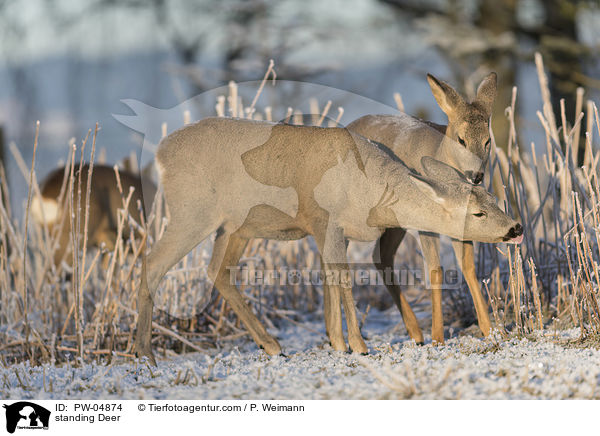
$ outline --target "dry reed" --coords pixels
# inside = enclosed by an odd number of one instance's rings
[[[508,212],[521,218],[526,233],[521,247],[478,244],[477,270],[487,294],[496,327],[503,333],[511,332],[524,335],[543,330],[553,320],[579,327],[583,335],[600,334],[600,192],[597,171],[600,151],[594,149],[594,125],[600,138],[598,110],[593,101],[584,102],[583,90],[577,90],[577,111],[571,119],[562,109],[560,116],[554,115],[541,56],[535,56],[544,108],[537,114],[545,134],[545,144],[521,148],[515,118],[517,90],[507,111],[511,131],[506,151],[494,144],[489,173],[489,187],[503,202]],[[101,247],[88,254],[90,240],[87,234],[92,168],[86,185],[86,202],[82,205],[81,171],[90,132],[81,145],[79,167],[75,163],[77,148],[72,142],[59,198],[60,209],[70,210],[71,234],[72,267],[63,262],[55,266],[52,260],[60,235],[28,220],[32,195],[40,196],[35,173],[35,151],[30,171],[21,163],[23,175],[30,178],[24,221],[18,222],[11,208],[4,168],[0,168],[0,247],[0,353],[6,363],[27,359],[33,363],[70,360],[76,355],[80,361],[94,359],[131,358],[136,312],[136,294],[141,271],[140,254],[147,241],[151,246],[164,232],[168,217],[160,191],[146,217],[131,217],[127,211],[133,193],[121,191],[122,207],[118,216],[118,240],[111,252]],[[167,274],[156,297],[156,306],[161,309],[153,324],[155,348],[164,351],[200,350],[246,336],[244,328],[221,298],[204,292],[210,285],[205,276],[211,241],[204,242]],[[321,287],[300,282],[292,285],[247,285],[243,290],[262,322],[272,328],[282,321],[295,323],[321,307]],[[261,270],[320,270],[314,243],[309,239],[291,242],[251,241],[241,261],[241,271],[251,274]],[[258,94],[246,109],[235,83],[228,84],[229,95],[217,98],[215,109],[217,115],[272,120],[271,106],[258,110]],[[381,307],[386,291],[370,286],[367,299],[361,299],[360,307]],[[313,124],[322,125],[334,102],[327,101],[322,110],[316,100],[310,102]],[[414,246],[407,242],[401,262],[414,262]],[[287,108],[285,122],[302,123],[293,108]],[[98,126],[95,127],[89,161],[93,165]],[[275,72],[270,64],[260,89]],[[125,228],[135,229],[125,241],[122,237]],[[353,253],[369,263],[368,253]],[[394,97],[399,108],[404,108],[400,95]],[[335,122],[339,122],[344,112],[339,107]],[[82,224],[77,210],[85,210]],[[585,141],[580,140],[580,131],[585,128]],[[189,114],[182,114],[185,123],[190,122]],[[15,148],[17,162],[23,162]]]

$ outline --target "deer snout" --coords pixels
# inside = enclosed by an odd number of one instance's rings
[[[522,242],[523,238],[523,228],[521,224],[517,223],[516,225],[511,228],[503,239],[507,242],[516,244],[520,244]]]
[[[484,177],[484,173],[482,172],[471,171],[467,171],[466,170],[465,175],[469,181],[470,182],[475,185],[479,185],[482,182]]]

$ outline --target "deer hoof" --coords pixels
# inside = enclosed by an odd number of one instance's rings
[[[367,355],[368,353],[368,349],[365,343],[361,338],[360,341],[357,342],[350,345],[350,347],[354,353],[359,353],[363,355]]]
[[[280,345],[274,340],[273,340],[263,344],[262,344],[258,346],[266,352],[269,356],[276,356],[282,353]]]
[[[150,347],[136,346],[136,354],[140,359],[144,357],[146,357],[151,365],[156,367],[157,365],[156,360]]]
[[[330,342],[331,347],[336,351],[348,352],[349,351],[347,346],[345,342],[339,343]]]

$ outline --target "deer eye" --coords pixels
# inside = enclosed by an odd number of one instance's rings
[[[488,138],[488,139],[485,144],[485,148],[486,148],[490,145],[491,139],[492,138]]]
[[[466,147],[466,144],[464,140],[459,136],[457,136],[458,140],[458,141],[462,146]]]
[[[473,214],[474,216],[480,218],[478,217],[483,217],[487,216],[487,213],[482,211],[482,212],[477,213]]]

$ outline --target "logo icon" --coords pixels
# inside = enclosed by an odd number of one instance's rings
[[[6,416],[6,428],[9,433],[14,433],[17,428],[22,429],[48,429],[50,416],[51,412],[43,407],[31,402],[21,401],[23,402],[17,402],[10,405],[4,405]]]

